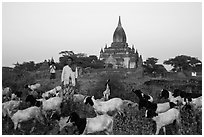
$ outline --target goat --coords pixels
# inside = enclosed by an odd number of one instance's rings
[[[83,102],[83,101],[85,97],[84,95],[80,94],[74,94],[73,97],[73,102]]]
[[[22,98],[21,97],[23,93],[22,91],[17,91],[14,93],[18,98]]]
[[[145,100],[152,102],[153,102],[153,97],[149,95],[145,94],[140,90],[136,90],[132,89],[132,92],[136,94],[139,98],[139,99],[142,98]]]
[[[113,134],[113,117],[111,117],[106,114],[97,116],[93,118],[80,118],[78,114],[75,112],[74,112],[70,115],[68,123],[72,123],[76,125],[79,131],[79,134],[85,135],[86,134],[98,132],[103,131],[107,134],[110,135],[108,134]]]
[[[47,111],[52,111],[52,114],[51,116],[54,114],[53,111],[55,111],[59,113],[60,115],[61,113],[61,107],[63,99],[60,97],[54,97],[47,100],[43,99],[40,100],[40,99],[37,101],[42,101],[42,111],[46,118],[47,118]]]
[[[60,114],[61,114],[61,110],[62,100],[64,100],[60,97],[56,97],[50,98],[47,100],[43,99],[45,98],[37,99],[32,96],[33,95],[28,95],[26,99],[26,102],[30,102],[31,106],[33,106],[42,107],[42,111],[46,118],[47,118],[47,113],[45,112],[50,111],[56,111]],[[52,114],[54,114],[53,112]]]
[[[174,97],[172,92],[169,91],[165,89],[162,89],[159,96],[160,100],[162,98],[168,99],[170,102],[177,103],[178,102],[183,103],[183,102],[180,96]]]
[[[7,120],[6,125],[7,129],[9,126],[9,120],[8,120],[10,116],[11,118],[12,114],[13,113],[17,112],[22,101],[18,100],[19,101],[13,100],[12,100],[2,103],[2,115],[4,118],[5,116]]]
[[[189,104],[193,104],[197,107],[202,107],[202,94],[194,93],[187,93],[181,90],[177,89],[175,89],[174,92],[173,96],[175,97],[179,97],[182,98],[183,103],[184,105],[188,103]]]
[[[10,95],[12,91],[10,87],[7,87],[2,90],[2,95],[5,96],[5,95],[8,96]]]
[[[41,85],[40,83],[37,83],[33,85],[25,85],[25,88],[30,90],[33,91],[39,88]]]
[[[153,98],[149,95],[147,95],[141,92],[141,90],[136,90],[132,89],[132,92],[136,94],[138,96],[139,100],[139,110],[142,110],[140,109],[146,105],[143,104],[146,104],[146,101],[153,102]]]
[[[187,93],[181,90],[177,89],[175,89],[174,92],[173,96],[175,97],[180,96],[183,98],[197,98],[201,96],[202,96],[202,94],[196,93]]]
[[[31,91],[30,92],[29,90],[28,95],[32,95],[36,98],[40,97],[39,96],[39,93],[37,91],[33,90]]]
[[[33,85],[25,85],[24,88],[27,89],[28,89],[28,94],[31,95],[32,95],[36,98],[40,96],[40,93],[36,91],[41,85],[38,83],[37,83]]]
[[[13,93],[11,95],[11,100],[13,100],[17,99],[17,95]]]
[[[37,100],[36,99],[33,95],[28,95],[25,100],[25,102],[30,102],[30,106],[35,106],[40,107],[42,104],[42,102]]]
[[[110,112],[113,111],[117,110],[117,111],[120,115],[122,114],[124,116],[123,100],[119,98],[113,98],[107,101],[103,101],[95,100],[93,95],[92,97],[88,96],[84,99],[84,103],[86,104],[90,104],[94,109],[97,115],[100,114],[105,114],[110,111]]]
[[[108,84],[110,81],[110,79],[108,79],[105,85],[106,85],[106,89],[103,93],[103,97],[105,100],[105,101],[109,99],[110,93],[110,89]]]
[[[160,99],[163,98],[171,100],[171,98],[175,98],[173,97],[173,93],[165,89],[162,89],[159,96]]]
[[[10,98],[12,93],[12,91],[10,87],[7,87],[3,89],[2,92],[3,101],[7,101],[11,99]]]
[[[58,86],[54,88],[53,89],[46,92],[42,94],[43,99],[44,98],[47,98],[51,96],[49,95],[55,95],[55,97],[59,90],[60,91],[61,90],[61,86]]]
[[[190,99],[192,98],[188,99],[187,98],[187,103],[193,106],[195,108],[193,109],[202,108],[202,96],[199,96],[201,97]]]
[[[66,126],[72,126],[72,124],[70,123],[68,123],[69,117],[70,116],[64,117],[57,116],[57,117],[56,120],[59,127],[58,135]],[[51,118],[56,117],[56,115],[52,115],[54,116]]]
[[[11,100],[20,100],[19,94],[13,93],[11,95]],[[21,92],[16,92],[19,93],[23,93]]]
[[[22,101],[11,100],[3,103],[2,104],[2,111],[3,117],[9,116],[10,117],[11,117],[11,113],[17,111],[19,106],[20,106],[20,104]]]
[[[180,112],[179,110],[175,108],[172,108],[167,111],[163,113],[159,113],[159,114],[157,113],[153,110],[146,110],[146,112],[145,117],[150,118],[152,118],[156,123],[156,133],[154,134],[158,135],[161,128],[163,128],[164,134],[166,134],[166,131],[165,126],[174,122],[175,120],[177,123],[179,127],[180,123]],[[178,129],[178,133],[180,134],[180,129]]]
[[[72,126],[68,123],[67,122],[69,118],[69,116],[66,117],[61,117],[58,123],[58,124],[60,128],[59,127],[59,132],[58,133],[62,131],[63,128],[67,126]]]
[[[167,111],[171,108],[175,107],[177,105],[175,103],[171,102],[159,103],[155,103],[147,101],[143,101],[143,107],[144,107],[148,110],[152,110],[156,112],[157,113],[162,113]]]
[[[34,124],[36,119],[38,121],[43,124],[44,124],[44,119],[41,113],[41,111],[39,107],[34,106],[23,110],[19,110],[15,113],[13,115],[11,118],[11,119],[14,124],[14,130],[16,130],[18,126],[19,130],[21,127],[20,123],[26,121],[33,119],[34,119]],[[31,133],[34,129],[36,127],[33,127],[30,132]]]
[[[138,105],[138,104],[133,102],[129,100],[123,100],[123,105],[129,107],[137,107]]]
[[[96,101],[103,101],[107,100],[103,97],[99,99],[96,99]]]

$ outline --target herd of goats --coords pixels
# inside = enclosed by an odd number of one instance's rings
[[[119,113],[123,118],[124,121],[126,116],[125,108],[130,106],[135,107],[140,110],[142,109],[146,109],[145,114],[145,118],[152,118],[156,123],[156,133],[154,134],[159,134],[160,129],[163,128],[164,134],[166,134],[165,126],[170,124],[175,123],[178,128],[178,134],[181,134],[179,128],[181,123],[180,110],[184,105],[190,105],[192,109],[202,109],[202,94],[191,93],[187,93],[181,90],[176,89],[172,92],[165,89],[161,90],[159,97],[162,98],[168,99],[168,102],[162,103],[154,103],[152,95],[145,94],[140,90],[131,89],[139,99],[139,103],[136,103],[129,100],[124,100],[120,98],[113,98],[109,99],[110,94],[109,79],[106,84],[106,89],[103,93],[103,97],[100,99],[95,99],[94,96],[88,96],[80,94],[76,94],[73,87],[63,88],[62,89],[60,85],[51,90],[41,94],[40,97],[36,89],[42,86],[38,83],[34,85],[26,85],[25,88],[29,90],[29,93],[24,101],[21,97],[22,93],[16,92],[15,93],[8,87],[3,89],[2,92],[3,101],[2,106],[2,112],[3,118],[11,119],[14,125],[14,130],[21,129],[21,123],[27,121],[32,120],[35,124],[32,128],[30,132],[31,134],[34,130],[36,125],[36,121],[40,122],[42,124],[46,125],[46,120],[50,120],[54,115],[55,113],[59,114],[56,120],[59,126],[58,135],[64,127],[69,126],[76,126],[76,134],[86,134],[98,132],[102,131],[106,134],[113,134],[113,124],[115,116]],[[61,111],[62,105],[68,100],[73,102],[81,102],[85,104],[92,106],[96,114],[96,117],[90,118],[83,118],[78,114],[76,112],[72,112],[69,116],[65,117],[61,116]],[[28,103],[29,107],[25,109],[20,110],[19,107],[23,101]]]

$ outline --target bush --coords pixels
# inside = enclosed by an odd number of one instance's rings
[[[11,87],[12,91],[13,90],[15,91],[13,92],[23,90],[24,86],[29,83],[34,83],[35,79],[35,77],[32,77],[31,73],[27,71],[9,71],[5,69],[3,69],[2,74],[2,86],[5,87]]]

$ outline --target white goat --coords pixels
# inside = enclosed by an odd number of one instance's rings
[[[42,101],[42,111],[46,118],[47,118],[47,111],[55,111],[59,113],[60,115],[61,113],[61,107],[60,109],[63,99],[60,97],[54,97],[52,98],[51,98],[47,100],[43,99],[45,98],[41,99],[37,99],[37,101]],[[54,114],[53,112],[52,114]]]
[[[64,128],[64,127],[68,126],[72,126],[72,124],[68,123],[69,117],[69,116],[65,117],[60,117],[60,120],[58,122],[59,128],[58,135]]]
[[[138,107],[138,104],[133,102],[129,100],[123,100],[123,105],[126,107]]]
[[[78,114],[74,112],[70,115],[70,118],[69,123],[72,123],[76,125],[79,131],[79,134],[85,135],[86,134],[98,132],[103,131],[107,134],[110,135],[108,134],[113,134],[113,117],[110,116],[106,114],[97,116],[93,118],[80,118]]]
[[[2,102],[10,100],[12,92],[11,88],[9,87],[5,87],[7,88],[2,89],[2,98],[3,96],[2,101]]]
[[[165,89],[162,89],[160,93],[160,98],[163,98],[164,96],[164,98],[169,100],[169,101],[174,103],[177,104],[178,102],[184,104],[185,104],[184,101],[183,99],[182,101],[182,98],[180,96],[174,97],[172,92],[169,91]]]
[[[20,106],[21,101],[11,100],[3,103],[2,104],[2,111],[3,117],[7,116],[11,117],[11,113],[17,111],[19,106]]]
[[[162,113],[165,112],[171,108],[173,108],[171,107],[171,103],[173,104],[172,102],[159,103],[157,105],[156,113]],[[174,106],[173,106],[174,107]]]
[[[110,80],[111,79],[109,79],[106,84],[106,89],[103,93],[103,98],[106,100],[108,100],[110,95],[110,91],[109,84],[108,84]]]
[[[20,123],[26,121],[33,119],[34,119],[34,123],[36,122],[35,120],[39,121],[40,123],[44,124],[44,119],[41,113],[41,111],[39,107],[34,106],[23,110],[19,110],[15,113],[13,115],[11,118],[12,122],[13,120],[14,126],[14,130],[16,130],[18,126],[19,130],[21,127]],[[32,132],[33,131],[35,127],[33,127],[30,132]]]
[[[166,134],[166,131],[165,126],[170,124],[174,122],[176,119],[176,121],[179,127],[180,123],[180,113],[178,109],[174,108],[173,108],[171,109],[170,109],[167,111],[163,113],[159,113],[159,114],[154,111],[150,110],[147,110],[145,116],[145,117],[150,118],[152,118],[156,123],[156,133],[154,134],[158,135],[161,128],[163,128],[164,134]],[[178,133],[180,134],[180,129],[178,129]]]
[[[33,85],[26,85],[26,88],[28,88],[33,91],[39,88],[41,85],[40,83],[37,83]]]
[[[85,104],[88,104],[89,103],[94,109],[97,115],[100,114],[105,114],[110,111],[114,111],[117,110],[117,112],[121,115],[122,113],[124,117],[124,115],[123,100],[119,98],[113,98],[107,101],[99,101],[94,99],[94,96],[90,97],[91,96],[87,96],[84,101]]]
[[[202,108],[202,96],[201,96],[197,98],[192,98],[190,102],[187,98],[188,103],[194,107],[194,109],[201,108]]]
[[[96,101],[105,101],[107,100],[103,97],[99,99],[96,99]]]
[[[85,97],[84,95],[80,94],[74,94],[73,97],[73,102],[83,102],[83,101]]]
[[[58,86],[42,94],[42,97],[45,98],[50,96],[51,95],[57,95],[57,92],[61,90],[61,86]]]
[[[147,101],[143,101],[144,104],[143,104],[146,109],[149,110],[153,110],[157,113],[162,113],[167,111],[171,108],[175,107],[177,105],[175,103],[171,102],[160,103],[156,104],[158,103],[154,103]]]
[[[10,87],[7,87],[2,90],[2,94],[3,96],[6,95],[10,95],[12,91]]]
[[[17,95],[13,93],[11,95],[11,100],[13,100],[17,99]]]

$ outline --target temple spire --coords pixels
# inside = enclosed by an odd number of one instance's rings
[[[103,53],[103,50],[102,47],[100,53]]]
[[[121,23],[120,15],[119,17],[118,26],[122,26]]]

